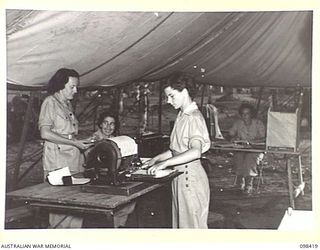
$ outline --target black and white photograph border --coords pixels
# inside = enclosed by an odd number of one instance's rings
[[[318,8],[313,0],[304,6],[292,4],[275,8],[269,6],[248,8],[209,7],[205,10],[196,6],[186,10],[175,7],[145,9],[134,7],[134,12],[120,7],[110,8],[104,6],[99,9],[84,7],[54,8],[32,7],[6,4],[3,13],[5,39],[0,41],[7,59],[1,69],[5,77],[3,105],[7,118],[0,124],[4,139],[1,145],[3,172],[1,181],[3,193],[1,247],[14,249],[29,248],[79,248],[78,242],[68,239],[87,233],[98,239],[97,248],[105,240],[101,235],[110,235],[114,242],[120,234],[134,242],[139,243],[134,237],[151,236],[153,240],[182,241],[189,235],[199,236],[198,240],[189,238],[190,242],[211,242],[217,244],[242,242],[251,243],[266,241],[261,233],[269,233],[273,238],[269,243],[286,243],[297,248],[318,248],[316,234],[319,229],[318,192],[315,188],[319,171],[313,168],[318,161],[317,155],[312,153],[317,147],[319,133],[315,131],[317,120],[317,101],[313,94],[318,88],[315,83],[318,75],[316,68],[318,60],[316,56],[319,24]],[[77,185],[78,192],[68,201],[69,189],[64,195],[52,193],[55,187],[49,185],[43,186],[45,173],[42,167],[42,154],[44,143],[38,122],[42,104],[47,95],[47,84],[51,76],[61,67],[75,69],[79,74],[80,83],[74,98],[70,103],[79,122],[77,140],[92,140],[92,134],[101,128],[98,117],[106,110],[112,110],[120,126],[116,136],[125,135],[136,140],[140,157],[151,158],[169,147],[169,138],[177,112],[169,104],[162,87],[173,72],[182,71],[193,77],[197,90],[194,99],[205,119],[211,141],[211,148],[202,157],[201,162],[208,177],[210,189],[210,201],[207,230],[171,230],[171,188],[153,188],[154,182],[139,200],[119,199],[121,211],[129,210],[124,225],[115,226],[116,207],[105,221],[98,213],[106,214],[101,207],[111,205],[104,201],[99,204],[95,197],[104,195]],[[250,149],[240,141],[227,141],[236,121],[243,116],[239,108],[244,103],[254,106],[256,116],[265,126],[265,140],[256,144],[250,141]],[[50,211],[54,208],[64,212],[75,205],[70,211],[90,212],[83,219],[82,227],[65,230],[50,229]],[[252,189],[241,190],[241,178],[236,167],[239,153],[246,154],[255,153],[257,162],[257,175],[252,180]],[[32,238],[16,241],[15,235],[32,232],[43,234],[43,239]],[[89,201],[72,202],[87,193]],[[132,195],[140,196],[147,188],[142,187]],[[228,241],[228,232],[234,236],[234,241]],[[130,208],[126,207],[128,201],[135,204]],[[90,157],[84,154],[84,165]],[[110,188],[107,192],[123,192]],[[48,236],[49,232],[56,236],[55,240]],[[60,235],[69,235],[60,242]],[[31,245],[40,241],[39,246]]]

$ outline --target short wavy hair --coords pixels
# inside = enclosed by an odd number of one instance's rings
[[[69,80],[69,77],[75,77],[79,79],[79,74],[76,70],[72,69],[64,68],[60,68],[51,78],[48,83],[48,87],[47,90],[50,95],[51,95],[59,91],[60,90],[64,89],[65,85]]]
[[[102,124],[105,118],[108,117],[112,117],[115,121],[115,129],[113,133],[114,137],[116,135],[118,135],[119,131],[120,124],[119,123],[118,116],[114,113],[110,111],[104,111],[99,115],[97,123],[99,128],[102,128]]]
[[[256,115],[256,109],[253,107],[254,106],[248,103],[244,103],[242,104],[241,104],[238,110],[239,115],[241,116],[244,109],[249,109],[252,117],[255,117]]]
[[[176,72],[171,75],[162,87],[164,89],[169,86],[176,90],[181,91],[185,88],[188,91],[189,95],[191,98],[192,100],[195,96],[197,91],[196,90],[196,84],[194,78],[190,75],[187,74],[183,72]]]

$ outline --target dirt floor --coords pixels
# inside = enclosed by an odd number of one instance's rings
[[[285,166],[285,160],[278,155],[267,155],[265,161],[265,165],[263,166],[262,179],[258,185],[259,177],[256,177],[254,181],[254,191],[252,195],[243,194],[238,188],[234,186],[235,180],[235,176],[232,170],[232,159],[230,156],[220,155],[221,156],[209,155],[214,159],[218,160],[207,169],[208,175],[210,180],[211,194],[211,206],[209,220],[209,227],[214,228],[258,229],[277,229],[286,210],[290,206],[288,192],[288,187],[287,170]],[[295,199],[295,209],[300,210],[312,210],[312,178],[308,160],[308,157],[305,153],[302,158],[303,170],[303,175],[305,183],[304,195],[300,196]],[[291,163],[294,186],[297,186],[298,182],[297,167],[298,161],[293,159]]]
[[[241,193],[234,185],[235,176],[232,169],[232,155],[228,153],[216,151],[210,151],[206,156],[210,161],[205,164],[205,168],[209,177],[211,193],[211,197],[210,212],[208,222],[209,228],[220,229],[277,229],[285,212],[289,205],[288,187],[287,178],[287,172],[284,159],[279,155],[267,155],[264,161],[263,174],[258,187],[258,180],[256,177],[254,194],[250,196]],[[304,181],[306,182],[304,196],[299,196],[295,201],[296,209],[301,210],[312,210],[312,175],[311,152],[311,130],[305,127],[301,129],[300,151],[302,152],[302,164]],[[7,191],[43,182],[43,174],[41,160],[33,166],[33,167],[20,181],[18,187],[13,187],[13,175],[15,167],[15,162],[19,147],[19,142],[7,144],[7,168],[6,185]],[[23,175],[30,165],[41,157],[42,141],[36,138],[27,141],[24,152],[24,161],[20,168],[20,176]],[[139,125],[136,107],[127,101],[124,106],[132,108],[124,112],[121,117],[122,133],[132,135],[136,134],[139,129]],[[225,107],[221,107],[221,127],[227,129],[233,123],[240,101],[255,99],[251,96],[247,94],[239,98],[233,100],[227,107],[232,108],[232,111]],[[162,132],[167,135],[170,130],[170,121],[174,121],[177,112],[167,105],[163,105],[162,126]],[[148,130],[157,132],[158,121],[156,97],[154,99],[149,118],[149,125]],[[84,136],[90,135],[94,130],[92,121],[85,121],[80,128],[80,133]],[[7,228],[30,228],[30,220],[28,219],[6,225]],[[296,186],[298,182],[297,169],[297,160],[292,160],[292,175],[294,179],[294,183]],[[8,209],[18,204],[7,201],[6,205]],[[197,102],[201,100],[198,97]]]

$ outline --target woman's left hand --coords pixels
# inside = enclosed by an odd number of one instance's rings
[[[154,165],[148,169],[147,170],[147,174],[153,175],[157,172],[155,171],[162,170],[168,167],[167,162],[165,161],[161,161],[163,162],[160,162]]]

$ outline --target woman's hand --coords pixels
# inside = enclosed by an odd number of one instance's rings
[[[70,145],[76,147],[80,150],[85,150],[92,146],[93,144],[92,142],[87,140],[88,139],[83,140],[79,140],[75,139],[71,140],[51,130],[50,126],[42,126],[40,130],[41,136],[42,139],[45,140],[52,142],[56,144],[61,144]]]
[[[155,157],[151,159],[147,162],[148,167],[155,165],[158,160],[158,159],[159,158]]]
[[[74,146],[78,148],[79,150],[84,151],[86,150],[90,147],[94,145],[95,144],[87,140],[74,140]]]
[[[163,161],[161,162],[160,162],[156,164],[155,164],[148,169],[147,170],[147,174],[153,175],[157,172],[155,171],[162,170],[168,167],[167,161]]]
[[[154,157],[151,159],[143,163],[142,167],[140,168],[145,169],[146,169],[152,166],[157,162],[159,161],[157,156],[155,157]]]

